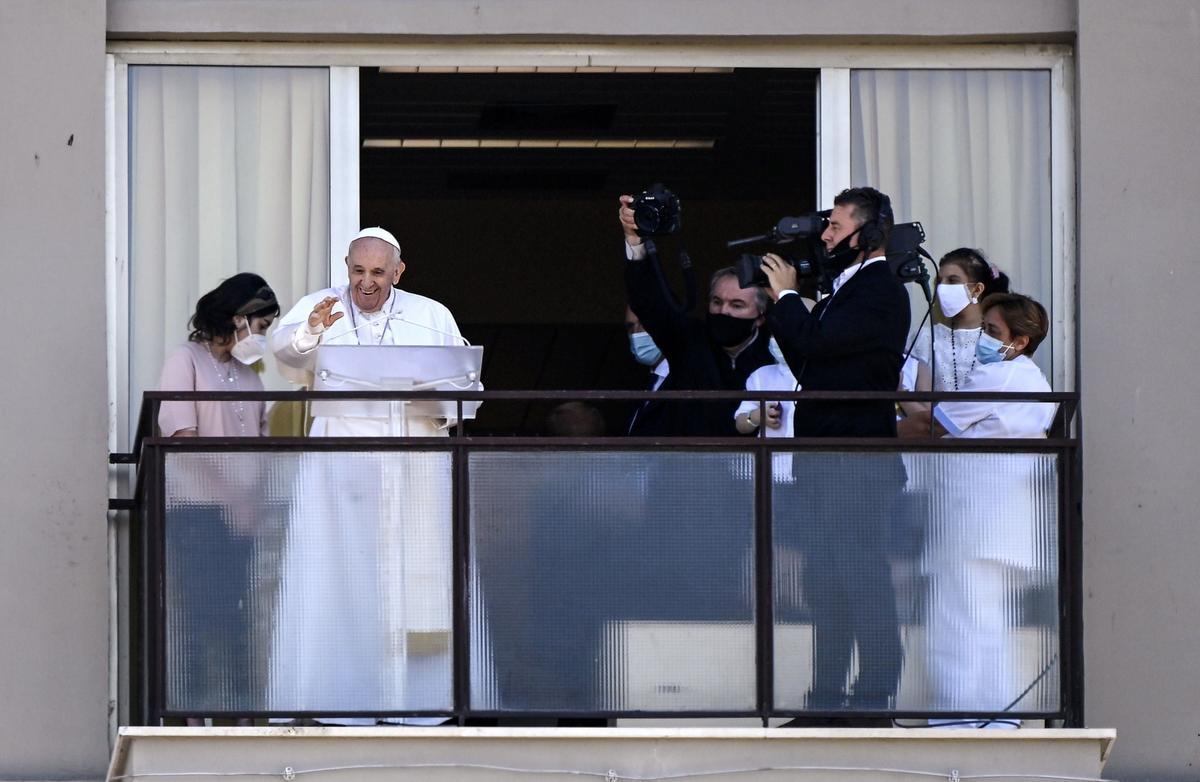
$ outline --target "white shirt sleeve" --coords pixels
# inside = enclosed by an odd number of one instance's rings
[[[945,428],[948,434],[953,437],[961,437],[965,428],[959,426],[957,422],[945,410],[946,406],[953,405],[972,404],[970,403],[939,403],[933,410],[933,416],[935,420]]]
[[[338,295],[338,290],[327,289],[304,296],[278,321],[268,339],[270,349],[276,358],[279,372],[287,381],[300,385],[310,384],[316,347],[321,343],[321,335],[325,330],[323,326],[312,332],[308,328],[307,319],[318,302],[327,296]],[[334,311],[342,311],[340,303],[334,307]]]
[[[918,361],[914,356],[910,355],[904,363],[901,370],[899,386],[900,390],[910,392],[915,391],[918,377]]]
[[[928,325],[921,327],[912,344],[912,349],[909,358],[920,362],[929,366],[930,358],[930,330]]]
[[[933,411],[934,418],[953,436],[961,436],[969,428],[989,418],[996,417],[998,402],[985,400],[938,402]],[[965,392],[1004,392],[1008,390],[1015,367],[1010,360],[991,364],[978,364],[968,376],[966,382],[961,390]]]
[[[763,371],[767,367],[761,367],[752,372],[747,378],[745,385],[746,390],[751,391],[759,391],[764,390],[763,375]],[[736,419],[742,415],[746,415],[759,408],[760,402],[751,400],[745,400],[740,403],[733,416]]]

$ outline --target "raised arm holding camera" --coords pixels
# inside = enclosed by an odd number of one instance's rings
[[[888,558],[888,533],[906,474],[898,454],[870,454],[852,458],[828,453],[796,456],[794,507],[776,507],[776,543],[797,546],[805,556],[804,592],[812,617],[814,639],[813,684],[805,702],[808,710],[831,712],[843,709],[880,710],[890,707],[898,682],[903,656]],[[767,320],[800,389],[818,391],[893,391],[897,387],[910,316],[908,296],[887,261],[886,250],[893,223],[890,199],[875,189],[863,187],[844,190],[836,198],[821,235],[816,270],[830,279],[832,292],[810,309],[796,292],[800,279],[796,263],[771,252],[761,257],[761,268],[775,305]],[[803,402],[795,404],[794,430],[796,437],[894,437],[897,433],[892,402]],[[846,686],[854,648],[858,646],[859,674],[850,689]]]
[[[644,216],[640,225],[635,213],[635,198],[628,195],[620,196],[619,218],[626,244],[625,274],[629,305],[669,363],[671,372],[661,386],[662,390],[742,390],[751,371],[774,362],[768,347],[769,334],[763,326],[768,299],[764,290],[755,286],[742,288],[732,267],[717,270],[710,280],[706,319],[693,318],[685,307],[678,305],[664,283],[651,245],[648,249],[645,236],[678,230],[678,203],[669,192],[658,188],[640,196],[640,206],[645,207],[647,197],[659,200],[650,206],[649,222],[668,225],[649,224]],[[738,402],[662,402],[654,436],[737,436],[733,415]]]

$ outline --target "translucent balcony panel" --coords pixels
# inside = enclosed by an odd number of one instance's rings
[[[488,655],[471,690],[471,707],[480,710],[567,712],[586,710],[658,711],[751,710],[755,705],[755,650],[753,592],[754,489],[752,456],[744,453],[682,452],[480,452],[470,455],[471,633]]]
[[[451,460],[446,452],[231,452],[166,454],[165,589],[166,709],[185,713],[258,710],[283,712],[451,710]]]
[[[1058,564],[1058,467],[1056,455],[999,453],[927,452],[899,454],[796,452],[792,473],[775,475],[774,502],[775,706],[782,710],[897,710],[958,712],[1053,711],[1059,707]]]

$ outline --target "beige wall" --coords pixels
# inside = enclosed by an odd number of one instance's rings
[[[1075,29],[1075,0],[916,0],[901,3],[890,0],[806,0],[608,0],[604,2],[568,2],[564,0],[262,0],[109,0],[109,33],[114,38],[214,37],[219,38],[310,38],[444,35],[571,36],[651,35],[655,36],[778,35],[827,36],[939,38],[958,40],[1067,40]]]
[[[364,35],[493,35],[562,38],[574,35],[806,35],[855,42],[863,36],[957,40],[1065,40],[1078,33],[1081,384],[1085,410],[1084,498],[1088,725],[1117,727],[1121,734],[1107,775],[1129,779],[1194,778],[1199,767],[1200,678],[1195,674],[1200,627],[1197,461],[1190,449],[1200,430],[1194,398],[1200,380],[1189,307],[1200,284],[1200,262],[1190,256],[1190,231],[1200,211],[1200,105],[1200,6],[1193,0],[1077,0],[1053,0],[800,3],[778,0],[747,4],[693,0],[570,2],[559,0],[351,0],[337,4],[321,0],[107,0],[79,0],[5,0],[0,3],[0,135],[0,264],[14,272],[6,307],[12,324],[5,368],[10,380],[0,395],[5,446],[0,452],[0,495],[5,502],[0,594],[0,778],[98,776],[107,757],[107,570],[105,550],[105,450],[103,49],[106,25],[111,37],[332,39]],[[41,382],[50,366],[63,367],[59,382]]]
[[[1084,470],[1085,615],[1088,723],[1116,727],[1120,734],[1109,775],[1127,779],[1195,779],[1200,773],[1200,509],[1198,442],[1200,438],[1200,350],[1195,339],[1194,306],[1200,287],[1200,260],[1191,244],[1200,209],[1200,7],[1196,0],[1162,0],[1134,5],[1124,0],[1080,0],[1079,25],[1081,380],[1085,421]]]
[[[0,4],[0,266],[6,271],[4,377],[0,398],[0,492],[4,537],[0,549],[0,778],[95,777],[103,772],[108,745],[108,621],[106,533],[106,459],[105,268],[104,3],[100,0],[7,0]]]

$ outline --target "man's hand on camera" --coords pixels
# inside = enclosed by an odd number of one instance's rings
[[[621,205],[619,211],[619,218],[625,238],[626,243],[631,247],[636,247],[642,244],[642,238],[638,235],[636,223],[634,217],[634,212],[630,205],[634,200],[633,196],[627,195],[623,195],[618,198]]]
[[[769,253],[763,256],[762,269],[769,282],[769,292],[773,300],[777,300],[784,291],[795,291],[798,279],[796,269],[777,255]]]

